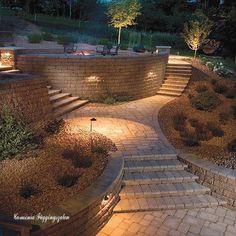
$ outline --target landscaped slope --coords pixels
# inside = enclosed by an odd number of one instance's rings
[[[236,167],[235,159],[233,158],[232,153],[235,152],[236,124],[236,116],[235,112],[236,102],[236,86],[235,81],[221,78],[215,75],[204,66],[197,62],[193,64],[194,67],[192,80],[186,93],[181,97],[172,101],[162,108],[159,115],[159,120],[164,133],[173,145],[177,148],[183,151],[193,153],[210,160],[218,164],[233,168]]]

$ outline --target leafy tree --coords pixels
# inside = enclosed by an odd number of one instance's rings
[[[184,25],[184,29],[182,35],[184,38],[186,43],[191,50],[194,50],[194,58],[196,58],[197,52],[197,51],[201,46],[205,40],[210,34],[212,29],[213,24],[208,18],[208,17],[201,12],[197,11],[195,19],[191,20],[189,23],[185,23]]]
[[[124,27],[132,26],[136,23],[134,22],[136,18],[140,13],[141,6],[138,0],[114,0],[109,4],[108,8],[108,12],[107,13],[111,20],[110,23],[113,27],[118,28],[119,31],[118,36],[118,44],[120,44],[121,30]]]

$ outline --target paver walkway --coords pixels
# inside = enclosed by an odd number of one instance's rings
[[[160,129],[157,118],[158,112],[162,106],[174,98],[157,95],[152,97],[119,105],[115,105],[111,106],[90,104],[80,109],[69,114],[66,118],[76,118],[75,127],[76,129],[80,128],[89,130],[90,126],[90,118],[96,117],[97,121],[93,125],[93,129],[98,132],[102,133],[112,139],[116,144],[120,151],[116,155],[131,156],[161,155],[166,156],[170,155],[174,156],[175,150],[167,140]],[[169,210],[128,213],[115,213],[111,219],[98,235],[100,236],[111,235],[204,235],[236,235],[236,212],[223,207],[216,207],[195,209]],[[185,178],[191,178],[194,176],[185,176]],[[173,188],[168,190],[173,192]]]

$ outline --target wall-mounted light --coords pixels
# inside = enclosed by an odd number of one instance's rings
[[[93,122],[96,122],[98,120],[95,118],[91,118],[90,121],[90,132],[94,131],[93,130]]]
[[[101,206],[104,206],[108,203],[111,198],[112,194],[110,193],[108,194],[106,194],[103,199],[101,204],[103,205]]]

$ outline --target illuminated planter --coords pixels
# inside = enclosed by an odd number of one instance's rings
[[[135,53],[126,54],[115,56],[97,56],[65,55],[61,54],[21,55],[17,56],[17,68],[24,72],[30,72],[41,76],[54,88],[62,89],[63,91],[71,93],[76,96],[93,100],[105,97],[109,94],[120,94],[127,95],[135,99],[142,98],[155,95],[161,85],[164,78],[166,65],[168,61],[169,54],[155,54],[145,53],[141,54]]]

